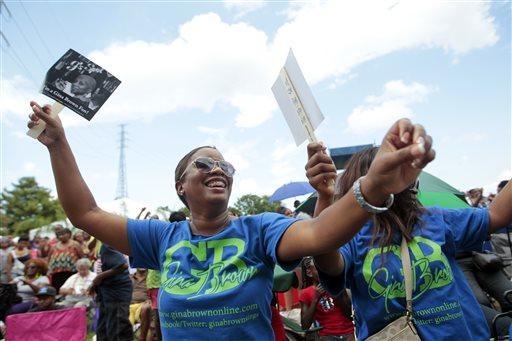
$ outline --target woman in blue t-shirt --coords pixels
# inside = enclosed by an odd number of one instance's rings
[[[381,213],[376,212],[350,241],[341,247],[339,251],[315,257],[316,264],[324,287],[334,294],[338,293],[347,286],[351,291],[358,339],[363,340],[381,330],[396,319],[405,314],[405,292],[400,247],[402,236],[406,238],[412,265],[413,293],[413,318],[420,337],[425,340],[448,340],[457,337],[464,340],[489,340],[489,331],[482,311],[455,260],[455,254],[462,251],[481,251],[483,242],[489,234],[512,221],[512,186],[507,186],[488,209],[458,209],[424,208],[417,199],[418,182],[396,195],[393,205]],[[307,166],[307,174],[311,184],[319,193],[315,214],[319,213],[336,199],[346,195],[357,181],[369,173],[380,152],[374,147],[355,154],[349,161],[344,172],[338,180],[334,191],[318,179],[327,174],[316,165],[333,163],[328,155],[311,158]],[[317,143],[310,148],[322,149]]]
[[[105,243],[131,256],[132,266],[161,270],[161,287],[159,293],[159,315],[164,339],[273,339],[270,308],[273,269],[276,262],[288,269],[293,268],[303,256],[320,254],[335,250],[349,240],[371,215],[358,204],[354,195],[349,194],[314,219],[300,221],[272,213],[236,218],[231,218],[228,212],[228,204],[233,182],[234,168],[214,147],[202,147],[192,150],[179,163],[175,172],[175,188],[178,195],[191,212],[191,221],[168,223],[156,220],[132,220],[100,210],[81,176],[66,138],[59,118],[51,116],[49,105],[41,109],[35,102],[31,102],[32,111],[29,128],[36,126],[40,119],[46,123],[46,130],[38,137],[39,141],[48,147],[60,202],[73,225],[81,228]],[[418,175],[420,167],[433,159],[432,141],[421,125],[414,125],[406,118],[394,124],[384,139],[379,154],[360,190],[372,204],[381,204],[410,185]],[[325,148],[320,150],[307,149],[310,155],[323,153]],[[328,173],[322,180],[328,183],[335,175]]]

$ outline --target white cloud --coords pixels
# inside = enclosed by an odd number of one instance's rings
[[[321,81],[341,79],[362,63],[396,51],[418,48],[441,48],[454,59],[472,50],[492,45],[498,40],[493,17],[489,13],[490,4],[485,2],[407,1],[373,1],[347,1],[332,0],[290,4],[289,15],[270,40],[263,30],[242,22],[231,24],[222,21],[219,15],[210,13],[195,16],[180,26],[177,37],[168,42],[137,41],[117,42],[104,49],[90,53],[89,57],[120,78],[123,82],[93,121],[98,122],[110,121],[151,120],[156,116],[179,113],[181,109],[197,109],[209,113],[218,104],[229,104],[238,112],[234,120],[238,127],[256,126],[268,120],[277,108],[270,89],[289,48],[293,48],[308,81],[312,85]],[[4,80],[0,109],[4,112],[26,115],[26,102],[35,94],[35,89],[19,77]],[[229,2],[225,6],[236,9],[262,6],[261,1]],[[403,110],[403,106],[386,102],[389,110]],[[85,120],[68,120],[66,124],[86,124]]]
[[[402,117],[412,117],[413,115],[410,105],[418,102],[422,102],[425,98],[432,90],[431,88],[422,84],[415,82],[408,85],[401,80],[394,80],[386,83],[382,94],[378,96],[373,95],[366,97],[364,104],[355,108],[347,119],[348,126],[346,131],[358,134],[365,133],[371,133],[390,126],[393,122]]]
[[[98,119],[119,120],[151,118],[155,116],[178,111],[182,108],[195,108],[209,113],[217,103],[227,103],[241,111],[236,123],[240,126],[249,126],[258,124],[269,117],[276,104],[260,106],[260,103],[268,103],[268,89],[273,76],[268,67],[272,60],[265,33],[245,23],[229,24],[223,22],[217,14],[209,13],[196,16],[179,28],[179,37],[169,43],[154,43],[142,41],[115,44],[102,51],[96,51],[90,54],[91,58],[120,78],[123,82],[110,101],[106,103]]]
[[[273,45],[283,56],[290,45],[293,48],[308,81],[314,83],[335,76],[344,74],[359,64],[396,51],[414,48],[439,48],[456,55],[464,54],[474,49],[493,45],[498,39],[493,20],[489,13],[490,4],[482,2],[402,1],[393,7],[394,1],[344,1],[310,1],[294,12],[293,20],[281,26],[278,31]]]
[[[330,90],[334,90],[340,86],[357,77],[357,74],[352,73],[347,75],[344,77],[337,77],[328,85],[328,89]]]
[[[274,186],[279,186],[292,181],[303,181],[305,176],[303,171],[305,162],[305,157],[303,149],[292,143],[286,143],[281,140],[277,140],[275,144],[275,148],[272,154],[272,166],[271,164],[272,181]]]
[[[216,135],[223,134],[224,130],[222,129],[215,128],[203,126],[198,126],[197,129],[201,132],[211,135]]]
[[[36,164],[32,162],[25,162],[23,166],[23,170],[26,172],[33,172],[36,168]]]
[[[16,75],[11,78],[5,78],[0,74],[1,79],[0,103],[0,110],[4,119],[8,118],[3,113],[9,113],[20,118],[26,118],[28,123],[28,115],[31,111],[29,104],[30,100],[40,101],[40,103],[48,103],[48,98],[42,95],[38,94],[38,90],[33,82],[22,76]]]
[[[239,18],[249,13],[257,10],[265,6],[265,0],[223,0],[224,6],[229,10],[237,11],[236,17]]]

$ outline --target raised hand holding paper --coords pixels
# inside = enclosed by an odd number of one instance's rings
[[[303,75],[291,49],[290,50],[286,62],[280,72],[279,76],[272,87],[272,90],[281,110],[298,146],[307,139],[311,142],[316,142],[314,131],[323,120],[324,118]]]
[[[94,115],[121,83],[117,78],[104,69],[77,52],[70,49],[48,70],[41,91],[44,94],[58,101],[52,105],[52,116],[56,116],[62,110],[64,106],[72,110],[88,120],[91,120]],[[44,121],[27,132],[26,134],[36,139],[45,128]]]

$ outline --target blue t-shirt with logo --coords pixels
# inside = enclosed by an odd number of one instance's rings
[[[277,245],[284,232],[296,220],[274,213],[266,213],[258,215],[242,217],[232,220],[226,228],[212,236],[192,235],[188,221],[172,223],[155,220],[128,220],[128,237],[131,250],[131,262],[133,266],[161,270],[161,284],[158,296],[160,322],[164,339],[169,340],[229,339],[244,340],[248,339],[273,340],[274,336],[271,326],[271,303],[274,265],[278,262],[276,252]],[[294,268],[297,262],[279,265],[290,270]]]
[[[489,331],[483,314],[462,272],[455,261],[455,253],[463,251],[480,251],[488,232],[489,219],[487,209],[443,209],[437,208],[428,208],[421,218],[421,222],[414,227],[412,241],[408,243],[413,272],[413,314],[418,333],[423,340],[448,340],[457,337],[461,340],[489,340]],[[382,254],[378,242],[371,246],[373,222],[368,222],[352,240],[339,249],[345,261],[345,273],[338,277],[331,277],[319,273],[323,286],[335,294],[345,286],[351,289],[354,309],[357,335],[360,341],[376,333],[405,313],[405,291],[400,248],[401,236],[397,234],[393,239],[393,245]]]

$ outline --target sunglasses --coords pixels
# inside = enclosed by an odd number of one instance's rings
[[[216,166],[220,168],[228,177],[233,177],[235,170],[234,166],[230,163],[226,161],[222,160],[218,161],[212,158],[208,157],[199,157],[191,163],[201,172],[206,174],[211,172]],[[185,174],[185,170],[184,173],[180,177],[180,182]]]

